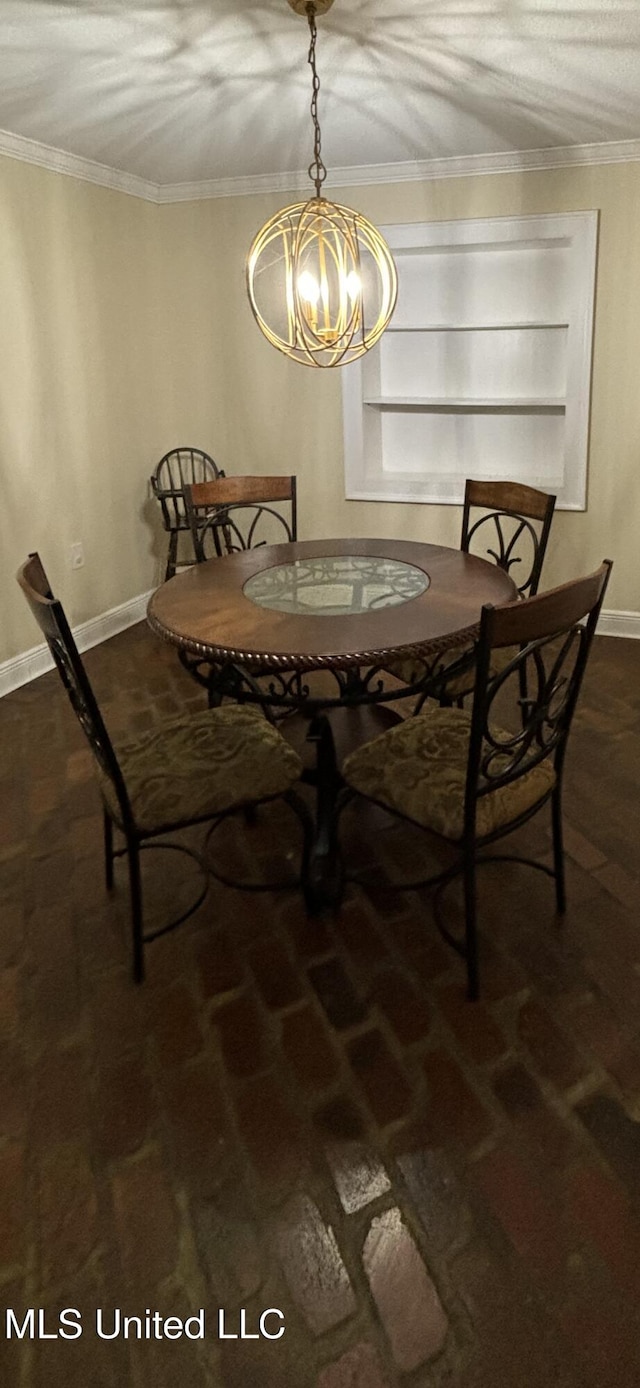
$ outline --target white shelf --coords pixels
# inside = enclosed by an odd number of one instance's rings
[[[465,478],[507,478],[554,492],[560,506],[578,510],[585,506],[593,304],[597,235],[597,213],[586,212],[535,217],[512,217],[409,224],[381,229],[396,259],[399,286],[397,311],[377,346],[343,373],[346,498],[462,504]]]
[[[429,332],[486,332],[512,330],[568,329],[569,325],[568,321],[548,320],[532,320],[519,322],[509,321],[491,323],[483,322],[457,324],[453,323],[396,325],[392,322],[386,330],[386,333]]]
[[[383,410],[393,410],[412,409],[432,411],[441,410],[446,412],[467,411],[527,411],[542,410],[563,413],[567,407],[564,399],[546,397],[494,398],[410,397],[386,396],[367,398],[363,400],[364,405]]]

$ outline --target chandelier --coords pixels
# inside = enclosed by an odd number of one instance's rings
[[[397,274],[391,252],[380,232],[360,213],[326,198],[321,191],[327,172],[321,156],[321,134],[318,116],[319,79],[316,70],[316,14],[324,14],[334,0],[287,0],[296,13],[307,15],[310,32],[309,63],[313,74],[311,112],[314,131],[314,156],[308,171],[316,193],[308,200],[283,208],[257,232],[247,258],[247,289],[254,317],[269,342],[294,360],[316,368],[345,365],[368,351],[378,341],[390,321],[397,297]]]

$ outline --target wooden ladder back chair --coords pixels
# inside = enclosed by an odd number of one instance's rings
[[[437,923],[447,941],[466,958],[469,998],[478,997],[478,959],[476,921],[476,865],[492,856],[482,851],[526,822],[550,801],[552,813],[553,867],[512,854],[514,861],[526,863],[555,877],[557,912],[566,910],[562,830],[562,780],[567,740],[612,564],[606,560],[595,573],[538,596],[497,607],[483,607],[472,710],[431,706],[352,754],[344,763],[343,776],[348,787],[458,846],[459,856],[453,867],[426,882],[404,885],[440,885],[461,873],[464,885],[465,920],[463,940],[455,938],[436,915]],[[508,664],[495,673],[495,653],[507,649],[512,653]],[[514,724],[507,731],[502,720]]]
[[[32,553],[16,576],[52,655],[72,705],[93,752],[103,804],[106,887],[111,890],[114,884],[114,859],[125,855],[128,861],[133,943],[133,972],[136,983],[144,977],[143,945],[181,924],[203,902],[208,888],[208,873],[199,854],[179,843],[157,845],[192,856],[203,870],[204,886],[196,900],[174,920],[153,930],[143,931],[142,888],[139,854],[154,838],[211,820],[214,827],[228,815],[282,795],[306,824],[291,787],[302,775],[303,765],[295,752],[257,708],[237,705],[193,714],[167,722],[114,750],[61,603],[54,597],[38,554]],[[125,847],[114,849],[114,827],[123,837]]]
[[[185,507],[191,530],[196,558],[201,563],[206,557],[206,543],[210,535],[217,556],[249,549],[268,543],[280,543],[297,540],[296,476],[257,476],[248,475],[221,478],[185,487]],[[274,503],[289,503],[289,519],[274,507]]]
[[[169,544],[165,580],[173,576],[177,567],[187,567],[195,561],[191,559],[178,560],[178,547],[180,532],[190,532],[189,520],[186,513],[184,495],[185,487],[219,477],[224,477],[224,472],[207,453],[200,449],[186,446],[170,450],[158,463],[150,480],[153,493],[160,503],[164,528],[169,533]]]

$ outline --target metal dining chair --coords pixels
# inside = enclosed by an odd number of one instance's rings
[[[196,561],[200,563],[211,557],[221,557],[270,543],[294,542],[297,538],[297,510],[296,477],[291,475],[261,476],[246,475],[220,478],[185,487],[184,496],[186,513],[191,530]],[[219,668],[199,656],[183,651],[180,655],[181,662],[189,674],[206,689],[210,705],[216,701],[219,682]],[[289,503],[289,519],[274,507],[276,503]],[[213,555],[207,553],[208,540],[212,541]]]
[[[246,476],[222,477],[184,487],[185,511],[191,530],[196,559],[199,563],[207,558],[206,547],[210,536],[217,556],[249,549],[268,543],[291,542],[297,540],[297,501],[295,476]],[[274,507],[276,503],[289,503],[289,518]]]
[[[303,808],[291,790],[304,771],[299,756],[260,710],[246,705],[230,705],[169,721],[114,749],[61,604],[53,595],[39,555],[33,552],[19,570],[18,581],[48,645],[72,705],[91,748],[103,804],[106,887],[111,890],[114,884],[114,858],[126,855],[129,871],[134,981],[141,982],[144,975],[144,945],[182,923],[203,902],[209,880],[195,902],[176,919],[150,932],[144,932],[140,852],[160,836],[211,820],[213,827],[229,815],[281,797],[287,800],[307,831]],[[157,845],[185,853],[206,868],[199,855],[182,844]],[[121,834],[125,846],[114,850],[114,828]]]
[[[514,481],[486,481],[466,479],[460,550],[490,560],[512,576],[521,598],[533,596],[537,593],[554,513],[556,496]],[[475,678],[473,651],[469,646],[455,646],[448,652],[445,665],[439,671],[434,693],[444,705],[460,702],[473,691]],[[404,660],[388,663],[387,670],[406,684],[412,684],[421,677],[420,662]],[[505,663],[507,656],[496,652],[495,659]],[[447,667],[455,667],[454,673],[448,678]]]
[[[408,888],[431,886],[439,888],[461,873],[464,887],[464,932],[456,938],[435,914],[442,935],[466,959],[469,999],[476,999],[479,993],[476,894],[476,869],[480,862],[513,860],[541,870],[555,879],[557,912],[566,910],[562,826],[562,783],[567,740],[611,568],[607,559],[596,572],[538,596],[482,609],[472,710],[432,705],[353,752],[344,762],[341,773],[351,795],[358,794],[451,843],[459,852],[452,866],[431,878],[393,885]],[[549,802],[552,808],[553,868],[540,861],[484,851],[527,822]],[[503,728],[504,709],[514,705],[509,686],[518,698],[524,669],[529,692],[513,731]],[[495,673],[495,655],[507,649],[513,652],[508,664]]]

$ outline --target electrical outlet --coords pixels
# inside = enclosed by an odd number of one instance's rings
[[[71,565],[72,569],[80,569],[84,564],[84,554],[82,542],[76,542],[71,545],[70,552]]]

